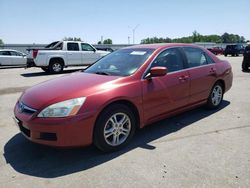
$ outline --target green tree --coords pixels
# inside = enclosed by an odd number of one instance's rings
[[[200,42],[200,38],[201,38],[200,34],[195,30],[193,33],[192,38],[192,42]]]
[[[82,41],[80,37],[79,38],[75,37],[65,37],[64,36],[63,41]]]
[[[103,42],[103,44],[112,44],[112,40],[110,39],[105,39]]]
[[[0,45],[4,44],[1,38],[0,41]]]
[[[222,38],[222,42],[225,43],[230,43],[231,42],[230,39],[230,35],[228,33],[224,33],[221,37]]]
[[[184,37],[171,39],[172,38],[165,37],[167,38],[160,38],[156,37],[143,39],[141,41],[142,44],[159,43],[172,43],[170,42],[179,43],[188,43],[201,42],[205,42],[224,43],[242,43],[246,42],[246,39],[242,36],[236,35],[238,34],[233,34],[225,33],[222,35],[221,36],[213,34],[214,35],[202,35],[200,34],[196,31],[194,31],[191,36]]]

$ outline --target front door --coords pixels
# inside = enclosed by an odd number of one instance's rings
[[[94,48],[90,45],[85,43],[81,43],[81,51],[82,63],[83,65],[87,65],[92,64],[100,58],[100,54],[97,53]]]
[[[167,113],[174,111],[183,106],[187,105],[189,98],[189,75],[187,70],[185,70],[184,60],[178,48],[170,48],[172,49],[167,49],[160,53],[156,59],[155,59],[151,65],[151,68],[157,66],[163,66],[167,68],[168,72],[165,76],[161,77],[155,77],[151,79],[145,79],[142,81],[143,93],[143,99],[144,117],[145,123],[149,123],[155,120],[160,117],[167,115]]]

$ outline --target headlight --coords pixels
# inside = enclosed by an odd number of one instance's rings
[[[41,111],[38,115],[38,117],[65,117],[69,116],[76,115],[81,107],[85,101],[86,97],[80,97],[82,98],[77,98],[64,101],[57,103],[54,104],[47,107]]]

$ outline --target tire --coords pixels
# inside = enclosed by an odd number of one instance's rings
[[[244,71],[248,71],[249,65],[248,66],[247,61],[243,60],[242,65],[242,70]]]
[[[51,61],[49,65],[49,72],[53,74],[61,73],[62,72],[64,67],[63,68],[63,63],[59,61],[55,60],[53,61]]]
[[[105,152],[115,151],[119,150],[125,146],[131,139],[135,133],[136,123],[135,117],[130,109],[130,108],[125,105],[121,104],[115,104],[106,108],[99,116],[96,122],[94,130],[94,145],[101,150]],[[124,117],[123,123],[121,122]]]
[[[41,67],[41,68],[44,72],[49,73],[50,72],[48,67]]]
[[[213,87],[207,100],[206,108],[207,107],[209,109],[217,109],[221,104],[223,100],[223,97],[224,93],[222,84],[220,82],[216,82]]]

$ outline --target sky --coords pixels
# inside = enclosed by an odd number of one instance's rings
[[[57,0],[0,0],[0,13],[1,17],[0,32],[0,39],[7,44],[47,44],[53,41],[61,40],[65,37],[79,37],[84,41],[95,45],[102,38],[111,38],[114,44],[124,44],[133,43],[133,30],[136,26],[134,33],[135,43],[139,43],[143,38],[152,37],[164,37],[175,38],[179,37],[190,36],[194,30],[203,35],[216,34],[221,35],[225,32],[241,35],[250,41],[250,0],[172,0],[125,0],[121,1],[117,0]]]

